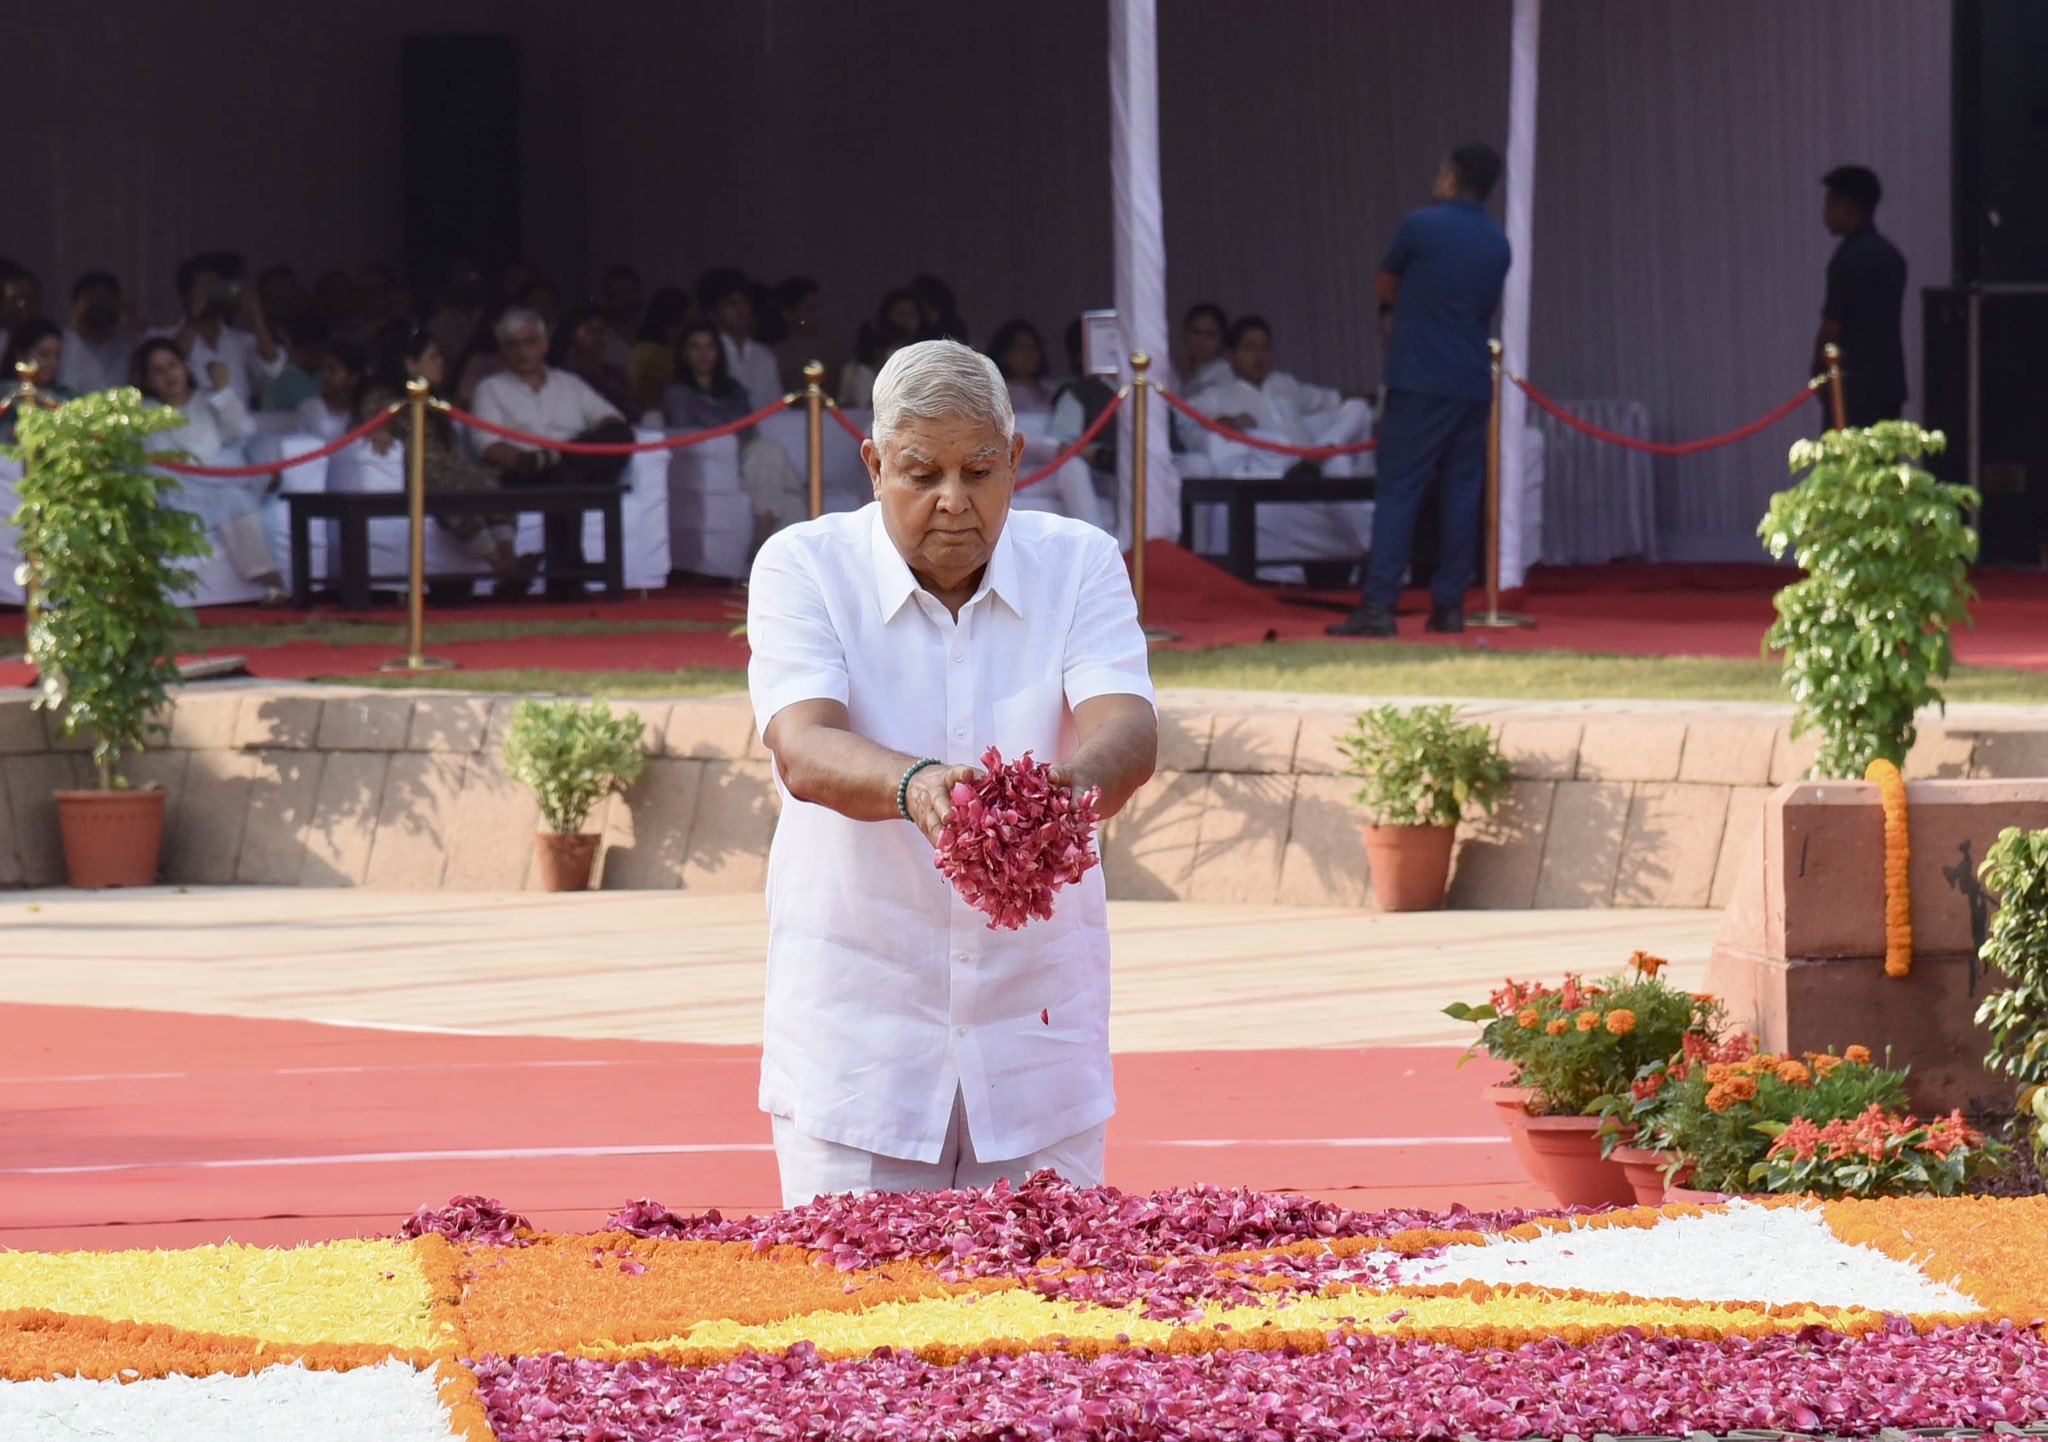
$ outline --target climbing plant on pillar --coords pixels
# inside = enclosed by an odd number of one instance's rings
[[[2048,1160],[2048,831],[2006,828],[1988,851],[1979,871],[1985,887],[1999,897],[1999,906],[1979,955],[2010,984],[1981,1002],[1975,1020],[1992,1034],[1992,1048],[1986,1059],[1987,1068],[2010,1076],[2019,1084],[2016,1125],[2030,1138],[2037,1159]]]
[[[1968,571],[1979,545],[1966,517],[1981,503],[1975,489],[1941,482],[1917,462],[1945,448],[1945,437],[1906,421],[1888,421],[1868,428],[1834,431],[1792,447],[1790,469],[1804,478],[1775,495],[1758,532],[1773,559],[1792,555],[1806,575],[1779,591],[1764,649],[1783,656],[1783,683],[1795,709],[1793,735],[1818,732],[1821,743],[1809,774],[1829,778],[1859,778],[1876,758],[1902,766],[1915,737],[1915,713],[1943,701],[1940,685],[1952,668],[1951,628],[1969,619]]]

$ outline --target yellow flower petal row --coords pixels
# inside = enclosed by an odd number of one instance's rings
[[[449,1344],[448,1319],[434,1316],[434,1294],[412,1244],[387,1241],[345,1241],[287,1250],[228,1244],[173,1251],[0,1253],[0,1310],[28,1308],[279,1343],[372,1344],[401,1350],[436,1351]]]

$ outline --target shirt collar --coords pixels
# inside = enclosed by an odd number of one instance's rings
[[[877,601],[884,621],[893,620],[902,607],[921,587],[889,535],[877,502],[871,528],[871,550]],[[1020,619],[1025,615],[1021,572],[1013,539],[1013,529],[1006,521],[981,584],[969,604],[988,592],[1004,602]]]

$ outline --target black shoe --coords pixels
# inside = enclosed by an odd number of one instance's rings
[[[1342,620],[1326,626],[1326,635],[1344,637],[1393,637],[1398,633],[1392,609],[1380,603],[1367,601],[1355,608]]]
[[[1433,606],[1425,627],[1426,632],[1452,634],[1462,633],[1466,627],[1462,605]]]

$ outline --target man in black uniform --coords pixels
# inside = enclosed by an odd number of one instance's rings
[[[1823,218],[1829,233],[1842,238],[1827,268],[1823,321],[1816,340],[1813,366],[1815,375],[1825,370],[1822,348],[1831,341],[1841,346],[1846,420],[1852,428],[1899,417],[1908,392],[1901,328],[1902,307],[1906,282],[1906,262],[1900,251],[1874,228],[1874,213],[1883,192],[1878,178],[1869,168],[1840,166],[1822,178],[1826,191]],[[1824,391],[1821,398],[1827,426],[1833,425],[1829,399]]]

